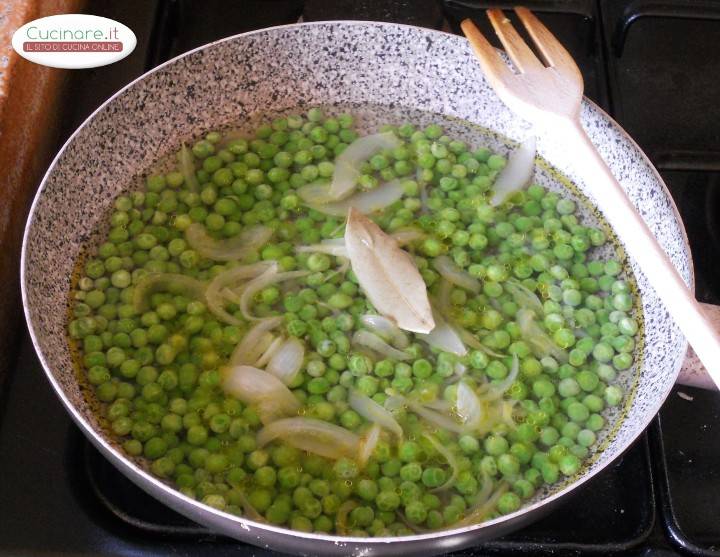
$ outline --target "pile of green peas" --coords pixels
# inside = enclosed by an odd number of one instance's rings
[[[322,253],[296,253],[296,247],[343,235],[343,220],[304,207],[296,190],[304,185],[332,178],[335,158],[358,136],[352,115],[328,116],[314,108],[305,114],[284,117],[258,127],[251,137],[239,138],[211,132],[191,146],[199,188],[193,189],[180,168],[147,177],[145,188],[116,198],[104,242],[94,248],[73,291],[69,335],[78,348],[84,377],[91,384],[110,432],[119,439],[127,455],[145,458],[152,473],[209,506],[246,516],[249,505],[267,522],[301,531],[367,536],[400,536],[423,530],[450,528],[484,501],[477,499],[488,484],[506,490],[485,519],[516,511],[542,487],[577,474],[607,427],[604,410],[622,404],[624,394],[616,379],[632,366],[639,324],[633,315],[634,295],[617,259],[598,257],[593,250],[608,242],[603,230],[581,224],[572,200],[533,184],[497,208],[488,203],[493,181],[507,162],[502,156],[447,137],[440,126],[385,126],[403,142],[398,148],[375,154],[362,165],[357,187],[366,190],[400,178],[405,196],[372,217],[387,233],[415,226],[424,236],[407,246],[432,297],[447,294],[447,318],[476,337],[483,347],[460,357],[433,349],[409,332],[408,361],[398,361],[361,351],[350,342],[363,314],[374,313],[351,270],[343,271],[339,259]],[[222,391],[220,370],[252,324],[245,321],[237,305],[226,307],[243,325],[229,325],[216,318],[202,302],[174,290],[152,294],[148,311],[139,312],[132,302],[135,286],[150,273],[180,273],[206,282],[234,266],[262,260],[275,260],[281,270],[309,270],[309,274],[295,283],[268,286],[256,295],[252,311],[259,316],[283,315],[282,334],[302,339],[307,349],[302,370],[289,386],[302,405],[303,416],[325,420],[362,435],[370,425],[346,402],[351,388],[383,404],[391,392],[425,403],[455,399],[458,362],[468,368],[462,379],[472,387],[504,380],[517,357],[520,373],[506,393],[515,426],[498,422],[487,435],[455,434],[434,427],[405,407],[394,412],[406,435],[401,443],[384,435],[364,468],[348,457],[331,461],[280,442],[259,449],[255,434],[262,426],[256,410]],[[246,227],[261,224],[275,231],[270,242],[244,261],[222,264],[202,257],[186,242],[184,230],[198,222],[216,239],[234,237]],[[535,317],[544,332],[567,355],[566,362],[534,351],[515,319],[520,306],[505,286],[511,280],[522,283],[542,300],[543,312]],[[442,254],[483,284],[479,294],[445,284],[432,262]],[[453,474],[450,465],[427,438],[429,433],[454,455],[457,476],[452,485],[438,491]]]

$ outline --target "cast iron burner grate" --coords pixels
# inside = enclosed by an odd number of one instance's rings
[[[457,556],[494,555],[603,555],[626,552],[641,546],[649,536],[655,521],[655,504],[649,464],[648,442],[643,436],[623,457],[596,477],[545,518],[507,537],[456,553]],[[85,443],[83,466],[92,490],[103,506],[119,520],[142,533],[180,540],[199,539],[216,544],[218,549],[234,547],[239,543],[218,535],[176,513],[146,494],[123,476],[89,444]]]

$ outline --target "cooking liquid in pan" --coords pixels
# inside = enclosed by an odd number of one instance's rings
[[[620,385],[625,394],[621,405],[606,408],[601,412],[607,423],[597,434],[597,439],[583,463],[583,467],[575,474],[563,478],[551,485],[541,485],[530,498],[523,501],[523,505],[542,498],[546,495],[573,481],[604,447],[623,417],[625,410],[633,399],[636,374],[641,365],[640,359],[643,351],[642,316],[637,307],[637,297],[634,279],[624,263],[624,255],[610,229],[570,181],[556,171],[545,160],[537,159],[533,183],[538,184],[551,191],[561,192],[563,198],[572,199],[578,208],[576,213],[582,225],[602,228],[609,240],[604,246],[591,248],[591,253],[598,254],[602,259],[614,257],[623,264],[623,269],[619,276],[627,281],[634,301],[632,315],[639,324],[632,367],[619,373],[613,384]],[[382,106],[363,105],[342,107],[355,118],[355,128],[361,136],[377,132],[380,126],[387,123],[398,125],[409,121],[419,130],[431,124],[439,124],[450,138],[466,141],[471,151],[485,145],[494,152],[504,155],[513,147],[502,137],[464,121],[436,114],[430,114],[420,111]],[[99,401],[94,393],[94,388],[88,381],[86,368],[82,362],[81,344],[71,339],[77,365],[77,375],[88,400],[93,406],[98,416],[103,416],[108,437],[113,438],[120,445],[119,437],[112,433],[107,414],[108,404]],[[78,259],[73,291],[77,288],[86,260],[97,254],[97,246],[107,235],[110,222],[106,222],[87,247],[87,253],[92,255]],[[272,119],[286,114],[268,115],[263,113],[256,121],[239,127],[227,125],[228,136],[250,136],[259,123],[270,123]],[[147,175],[168,171],[175,164],[176,150],[172,155],[159,162]],[[129,186],[128,191],[137,191],[144,188],[144,176],[139,178]],[[411,533],[413,528],[427,529],[427,524],[417,525],[407,524],[412,529],[398,529],[396,534]],[[151,471],[151,462],[137,455],[134,459]],[[328,116],[341,114],[343,109],[328,107],[325,111]],[[238,503],[235,507],[240,514],[247,516],[247,508]],[[72,301],[69,305],[69,319],[72,319]],[[440,528],[450,528],[454,524],[443,524]],[[293,114],[304,111],[297,110],[286,113]],[[371,424],[364,424],[361,430],[366,429]],[[195,141],[186,141],[189,146]],[[590,366],[583,366],[578,369],[585,369]]]

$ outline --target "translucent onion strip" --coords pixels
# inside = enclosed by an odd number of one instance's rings
[[[244,515],[254,521],[259,522],[266,522],[265,518],[257,511],[246,496],[241,490],[236,488],[234,492],[237,496],[244,511]]]
[[[427,235],[423,231],[416,228],[409,227],[411,228],[406,228],[395,231],[390,235],[397,241],[398,245],[404,245],[420,240],[425,239]]]
[[[259,321],[256,325],[247,332],[238,344],[231,355],[229,363],[233,366],[242,365],[254,365],[257,361],[262,353],[266,350],[267,346],[263,347],[261,340],[267,333],[275,328],[282,323],[283,318],[278,316]]]
[[[343,237],[323,240],[319,244],[315,244],[295,247],[297,253],[301,253],[305,252],[310,253],[316,252],[323,253],[337,257],[349,258]],[[413,228],[407,228],[390,234],[400,246],[425,238],[425,234],[420,230]]]
[[[391,132],[384,132],[360,137],[348,145],[342,153],[335,158],[335,168],[329,190],[330,197],[336,200],[344,199],[356,188],[357,180],[361,173],[360,168],[363,163],[373,155],[382,150],[387,150],[399,147],[403,143]]]
[[[508,374],[501,382],[491,385],[489,393],[496,395],[493,397],[488,395],[487,399],[498,398],[504,395],[516,380],[519,374],[519,370],[520,366],[518,357],[514,354],[511,368]]]
[[[489,497],[485,502],[469,510],[465,517],[451,526],[454,527],[460,527],[478,524],[484,521],[487,517],[495,508],[499,499],[508,489],[508,484],[503,482]]]
[[[301,406],[298,400],[288,388],[278,378],[271,374],[251,366],[243,365],[223,369],[221,373],[221,386],[226,393],[236,397],[248,405],[255,405],[261,420],[265,424],[296,414]]]
[[[415,334],[432,347],[442,351],[451,353],[460,356],[465,356],[468,351],[459,334],[454,328],[445,321],[438,311],[434,311],[433,316],[435,323],[435,327],[431,332],[426,334],[420,333]]]
[[[369,421],[383,427],[398,437],[398,439],[402,439],[403,435],[403,431],[400,425],[389,411],[369,397],[351,388],[348,401],[351,408],[364,418]]]
[[[276,420],[258,432],[257,439],[258,448],[262,448],[275,439],[280,439],[292,446],[331,459],[337,459],[343,457],[356,459],[360,445],[360,438],[350,431],[344,428],[318,419],[299,417]]]
[[[194,157],[190,149],[185,143],[183,143],[178,156],[180,169],[184,179],[185,184],[190,191],[197,191],[199,188],[194,161]]]
[[[256,361],[254,365],[259,368],[264,368],[268,363],[274,356],[278,351],[284,343],[284,339],[281,337],[275,337],[270,344],[262,354],[260,358]]]
[[[307,271],[293,271],[277,273],[277,267],[273,266],[256,278],[246,284],[240,299],[240,309],[244,317],[248,320],[258,320],[262,318],[251,315],[250,310],[250,303],[255,295],[269,285],[306,276],[311,272]]]
[[[381,427],[377,424],[373,424],[373,425],[366,434],[361,439],[357,457],[357,461],[360,468],[364,468],[370,458],[375,450],[380,439]]]
[[[340,201],[328,203],[314,203],[306,202],[307,206],[317,211],[327,215],[344,217],[351,206],[360,212],[367,215],[384,209],[399,200],[404,195],[404,189],[399,180],[393,180],[368,191],[357,193]]]
[[[447,256],[442,255],[435,258],[433,262],[435,268],[441,276],[451,283],[472,292],[476,294],[480,292],[481,288],[480,281],[462,269],[457,265]]]
[[[457,478],[459,470],[457,460],[452,452],[435,438],[434,436],[428,433],[424,433],[423,435],[430,443],[437,452],[446,460],[452,471],[450,477],[441,485],[429,491],[436,492],[445,490],[451,488],[454,484]]]
[[[365,314],[360,317],[360,322],[372,332],[382,337],[390,340],[396,347],[403,349],[409,346],[409,340],[406,334],[389,319],[381,315]]]
[[[291,338],[283,342],[282,346],[274,353],[267,366],[266,370],[280,379],[286,385],[292,382],[302,367],[304,358],[305,351],[304,344],[296,338]]]
[[[512,280],[508,280],[504,285],[505,289],[512,295],[514,300],[520,308],[531,310],[539,317],[544,316],[544,310],[543,305],[536,293],[532,291],[520,282]]]
[[[474,335],[465,329],[461,328],[457,328],[458,333],[463,342],[472,348],[478,350],[482,351],[489,355],[497,358],[501,358],[505,357],[505,355],[494,351],[480,342]]]
[[[195,222],[186,229],[185,236],[189,245],[202,256],[215,261],[235,261],[243,259],[263,246],[268,242],[273,233],[272,229],[264,226],[256,226],[243,230],[235,237],[219,240],[212,238],[206,231],[204,226]]]
[[[336,515],[336,529],[339,535],[347,535],[347,519],[350,512],[359,506],[359,503],[351,499],[346,501],[338,507]]]
[[[484,414],[481,402],[474,390],[464,382],[460,382],[457,386],[457,395],[456,410],[458,415],[469,429],[476,429],[481,426],[484,418]]]
[[[455,420],[448,416],[427,408],[421,404],[410,399],[404,399],[409,409],[415,413],[426,421],[439,428],[450,432],[462,435],[463,434],[468,433],[468,428],[461,424],[458,424]]]
[[[323,204],[337,201],[330,195],[330,184],[326,182],[314,182],[300,187],[297,192],[300,198],[307,204]]]
[[[527,138],[509,155],[507,164],[497,177],[493,186],[494,193],[490,201],[491,205],[497,206],[506,200],[511,194],[524,188],[533,177],[536,152],[536,138],[532,135]]]
[[[353,335],[352,340],[353,344],[364,346],[388,358],[400,361],[411,359],[410,355],[402,351],[395,348],[387,343],[381,338],[375,334],[365,330],[359,330]]]
[[[234,285],[243,280],[256,277],[270,268],[278,265],[273,261],[266,261],[248,265],[243,265],[229,269],[220,273],[209,283],[206,293],[208,308],[219,320],[231,325],[237,326],[242,325],[242,321],[236,318],[225,310],[223,302],[220,292],[227,287]]]
[[[150,298],[154,293],[163,292],[169,292],[175,294],[181,294],[197,300],[205,301],[206,295],[206,287],[205,283],[191,277],[185,275],[174,273],[151,273],[143,277],[135,286],[133,293],[133,306],[138,313],[144,313],[150,309]]]
[[[516,320],[523,338],[530,346],[534,354],[540,358],[550,356],[563,363],[568,360],[568,355],[559,347],[554,342],[535,320],[533,312],[526,309],[519,309],[516,315]]]
[[[323,253],[337,257],[348,258],[348,253],[342,238],[343,242],[338,244],[334,242],[332,243],[324,241],[319,244],[308,245],[304,246],[298,246],[295,250],[299,253],[307,252],[308,253]]]

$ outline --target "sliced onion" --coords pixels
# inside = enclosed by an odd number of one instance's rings
[[[398,509],[395,512],[396,515],[405,526],[412,531],[419,534],[430,532],[430,530],[419,526],[410,522],[404,513]]]
[[[361,439],[357,457],[357,461],[360,468],[364,468],[374,451],[380,439],[381,427],[376,422],[370,429],[365,436]]]
[[[337,257],[349,258],[348,253],[346,248],[344,242],[344,238],[340,238],[343,242],[339,244],[335,242],[331,243],[324,241],[319,244],[316,244],[296,247],[296,252],[301,253],[305,252],[314,253],[323,253]]]
[[[479,280],[469,274],[454,263],[449,257],[443,255],[435,258],[433,262],[436,270],[449,282],[476,294],[480,292],[481,286]]]
[[[286,385],[292,382],[302,367],[305,351],[303,343],[298,338],[290,338],[284,342],[277,352],[272,357],[267,365],[266,370],[280,379]]]
[[[206,297],[206,287],[205,283],[191,277],[185,275],[174,273],[151,273],[143,277],[135,286],[133,293],[133,306],[138,313],[143,313],[150,308],[150,298],[152,294],[159,292],[166,291],[176,294],[182,294],[194,299],[205,301]]]
[[[534,167],[534,163],[536,155],[536,138],[531,135],[522,142],[517,149],[509,155],[507,164],[497,177],[493,187],[494,192],[490,201],[491,205],[497,206],[507,199],[509,195],[524,188],[533,177]]]
[[[239,305],[240,301],[239,295],[229,288],[224,286],[219,293],[221,298],[229,302],[234,304]]]
[[[470,429],[477,429],[481,425],[484,418],[484,414],[481,402],[474,390],[464,382],[459,382],[457,388],[457,394],[456,411],[466,426]]]
[[[448,413],[452,412],[453,406],[451,402],[447,400],[443,399],[437,399],[432,401],[423,403],[423,406],[429,409],[435,410]]]
[[[473,508],[470,509],[463,519],[452,525],[454,527],[459,527],[473,525],[483,522],[486,518],[494,509],[499,499],[508,489],[507,483],[502,482],[495,492],[490,495],[486,501]]]
[[[501,419],[506,425],[512,429],[516,428],[516,424],[513,415],[514,408],[517,401],[503,401],[501,407]]]
[[[297,413],[301,406],[298,400],[288,388],[278,378],[271,374],[251,366],[242,365],[223,369],[221,384],[224,391],[238,398],[246,404],[256,406],[261,420],[265,425],[275,421]]]
[[[364,214],[370,214],[374,212],[382,210],[391,205],[400,199],[405,192],[399,180],[393,180],[368,191],[357,193],[340,201],[329,203],[306,203],[307,206],[326,215],[345,217],[350,207],[352,207]]]
[[[208,309],[220,320],[231,325],[240,326],[242,322],[226,311],[222,300],[220,294],[223,289],[242,280],[255,277],[271,268],[277,266],[276,262],[272,261],[266,261],[248,265],[238,266],[222,272],[215,277],[210,283],[207,288],[206,294]]]
[[[405,398],[399,395],[394,394],[393,395],[389,389],[387,392],[390,396],[388,396],[383,405],[384,408],[390,412],[402,409],[406,406],[406,402]]]
[[[338,507],[336,515],[336,529],[339,535],[347,535],[347,518],[349,513],[353,510],[359,506],[359,503],[351,499],[346,501]]]
[[[278,316],[265,319],[258,322],[253,328],[248,331],[234,350],[230,358],[229,364],[232,366],[243,365],[254,365],[260,356],[268,347],[261,344],[262,337],[283,322],[283,318]]]
[[[397,242],[400,246],[404,245],[420,240],[425,239],[426,235],[423,231],[416,228],[406,228],[395,231],[391,235]]]
[[[435,323],[435,328],[428,334],[416,333],[416,335],[432,347],[447,352],[460,356],[465,356],[468,351],[460,337],[459,333],[450,325],[446,322],[439,312],[436,311],[432,313]]]
[[[483,474],[482,479],[482,484],[478,493],[476,494],[474,504],[473,506],[476,507],[488,501],[493,492],[494,485],[492,480],[487,476]]]
[[[482,351],[491,356],[498,358],[504,358],[505,355],[494,351],[490,348],[481,343],[474,335],[465,329],[458,327],[457,330],[459,335],[463,342],[472,348],[478,350]]]
[[[313,252],[326,253],[338,257],[348,258],[349,256],[345,244],[344,236],[339,238],[334,238],[322,240],[319,244],[317,244],[306,246],[298,246],[296,249],[297,252]]]
[[[453,284],[445,278],[441,276],[438,291],[436,309],[444,316],[450,315],[451,307],[450,297]]]
[[[427,189],[427,185],[423,182],[419,182],[419,189],[421,204],[421,208],[423,213],[427,213],[428,209],[428,201],[429,199]]]
[[[196,171],[192,152],[185,143],[183,143],[179,153],[179,165],[184,178],[184,181],[188,189],[192,191],[197,191],[199,187],[198,181],[196,175]]]
[[[254,507],[250,502],[243,492],[239,489],[235,489],[234,492],[237,496],[243,509],[245,516],[250,519],[257,522],[266,522],[264,518]]]
[[[508,374],[501,382],[491,385],[485,398],[487,400],[492,400],[500,398],[503,396],[516,380],[519,374],[519,358],[514,353],[513,358],[513,362],[510,370]]]
[[[281,337],[275,337],[259,358],[254,364],[257,368],[264,368],[284,343],[285,339]]]
[[[360,438],[350,431],[344,428],[318,419],[299,417],[276,420],[258,432],[257,443],[260,449],[274,440],[279,438],[298,449],[307,451],[331,459],[337,459],[343,457],[356,459],[360,445]]]
[[[465,374],[467,370],[467,366],[466,366],[460,362],[457,362],[454,367],[454,375],[459,378],[463,377]]]
[[[246,284],[241,296],[240,309],[246,320],[258,320],[262,318],[251,315],[249,306],[252,299],[257,292],[272,284],[306,276],[309,274],[309,271],[293,271],[277,273],[277,266],[272,266],[262,274]]]
[[[369,397],[351,388],[348,400],[350,407],[367,420],[385,428],[394,434],[400,439],[403,437],[403,431],[400,425],[389,411]]]
[[[539,317],[544,316],[544,310],[543,305],[536,293],[527,288],[521,282],[510,280],[505,283],[505,289],[512,295],[514,300],[520,308],[531,310]]]
[[[394,345],[402,349],[406,348],[409,344],[409,340],[406,334],[389,319],[381,315],[365,314],[360,317],[360,322],[372,332],[383,338],[389,339]]]
[[[410,410],[415,413],[428,422],[441,429],[462,435],[463,434],[468,433],[468,430],[464,425],[458,424],[455,420],[448,416],[427,408],[421,404],[410,399],[405,399],[405,401]]]
[[[452,470],[450,477],[441,485],[429,491],[433,492],[442,491],[448,489],[453,486],[457,478],[459,470],[457,460],[452,452],[435,438],[434,436],[428,433],[424,433],[423,435],[430,443],[437,452],[445,459]]]
[[[326,181],[318,181],[303,186],[298,189],[297,193],[304,202],[308,204],[323,204],[333,202],[337,200],[330,195],[330,184]]]
[[[516,320],[523,338],[530,346],[536,356],[540,358],[550,356],[561,362],[567,362],[569,356],[560,348],[559,348],[549,336],[535,321],[533,312],[529,310],[521,308],[516,315]]]
[[[220,240],[214,239],[207,233],[204,226],[198,223],[194,223],[189,226],[185,232],[185,236],[189,245],[202,256],[217,261],[228,261],[241,260],[267,243],[273,233],[273,229],[263,226],[255,226],[242,231],[236,237]]]
[[[359,330],[353,335],[352,340],[354,344],[367,347],[374,351],[379,353],[388,358],[400,361],[411,359],[410,355],[389,345],[381,338],[375,334],[365,330]]]
[[[330,187],[328,191],[332,199],[339,200],[348,196],[355,189],[361,166],[366,160],[379,151],[398,147],[403,143],[391,132],[384,132],[358,138],[347,146],[343,152],[335,158],[335,167]]]

